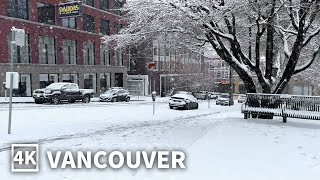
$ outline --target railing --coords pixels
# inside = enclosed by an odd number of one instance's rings
[[[320,96],[304,96],[292,95],[266,94],[252,93],[248,93],[247,98],[245,103],[242,107],[242,113],[244,113],[245,119],[252,115],[252,117],[261,116],[267,116],[272,118],[274,116],[283,116],[283,122],[287,122],[287,117],[297,118],[308,119],[320,120]]]

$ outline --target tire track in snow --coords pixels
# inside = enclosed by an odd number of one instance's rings
[[[26,143],[42,144],[46,144],[53,143],[59,141],[75,139],[88,138],[95,136],[103,136],[109,133],[118,132],[124,132],[133,129],[135,129],[154,126],[155,127],[162,126],[166,126],[167,128],[171,128],[180,127],[175,125],[184,125],[188,122],[197,121],[201,118],[206,117],[211,115],[215,115],[228,111],[217,111],[219,112],[214,112],[210,113],[193,115],[185,116],[181,116],[164,120],[158,121],[152,121],[152,120],[140,122],[115,125],[109,126],[103,129],[97,130],[93,132],[87,133],[80,133],[65,135],[60,136],[56,137],[40,139],[35,141],[30,141]],[[0,152],[8,151],[11,150],[11,144],[5,144],[4,146],[0,147]],[[221,117],[217,116],[219,117],[214,117],[214,119],[221,119],[225,117]],[[188,120],[190,121],[185,121]]]

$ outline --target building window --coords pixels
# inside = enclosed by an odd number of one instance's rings
[[[100,9],[102,10],[106,10],[104,11],[109,10],[109,0],[100,0]]]
[[[39,74],[40,86],[40,88],[44,88],[53,83],[57,83],[58,81],[58,74]]]
[[[115,0],[115,6],[116,12],[115,13],[120,16],[121,16],[121,10],[120,10],[123,6],[122,0]]]
[[[38,18],[38,22],[53,25],[55,24],[55,6],[49,4],[41,3],[38,2],[37,4]]]
[[[85,15],[84,13],[83,18],[83,30],[89,32],[94,32],[95,23],[94,22],[94,17],[89,15]]]
[[[123,87],[123,73],[115,73],[115,86],[118,87]]]
[[[119,33],[122,28],[122,25],[118,23],[115,23],[115,26],[114,24],[115,28],[116,34]]]
[[[84,45],[84,51],[83,49],[84,55],[84,64],[87,65],[95,65],[95,44],[90,42],[85,42]]]
[[[38,40],[39,42],[39,58],[40,64],[56,64],[55,49],[55,42],[54,38],[50,37],[43,36],[39,36]]]
[[[114,57],[115,61],[115,65],[118,66],[123,66],[123,53],[121,48],[117,48],[119,49],[115,49]]]
[[[28,19],[29,15],[29,0],[6,0],[7,2],[7,14],[9,17],[13,17],[23,19]]]
[[[28,97],[30,97],[32,95],[31,84],[31,74],[20,74],[19,79],[19,85],[18,89],[14,89],[13,92],[13,96]]]
[[[76,18],[74,17],[69,17],[67,18],[62,18],[62,26],[68,28],[76,29]]]
[[[84,0],[84,3],[87,5],[94,7],[94,0]]]
[[[108,90],[108,88],[112,87],[111,86],[111,73],[100,73],[100,92],[104,92]]]
[[[78,74],[62,74],[62,82],[66,82],[79,84],[78,83]]]
[[[100,29],[100,33],[104,35],[110,35],[110,22],[108,20],[102,19],[101,20]]]
[[[87,89],[93,89],[94,91],[95,93],[96,91],[96,84],[97,86],[96,79],[96,74],[94,73],[87,73],[85,74],[84,75],[84,88]]]
[[[108,45],[106,44],[101,44],[100,49],[100,55],[101,61],[101,65],[110,65],[110,49]]]
[[[71,40],[64,40],[63,43],[63,49],[64,63],[67,64],[73,64],[73,65],[77,64],[76,42],[77,41]]]
[[[25,36],[25,45],[21,47],[20,46],[16,46],[16,52],[14,54],[14,63],[30,63],[30,39],[29,34],[26,33]],[[11,51],[12,32],[10,30],[8,37],[8,42],[9,50]],[[11,62],[11,53],[7,53],[9,54],[9,59]]]

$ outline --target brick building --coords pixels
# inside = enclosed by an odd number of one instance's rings
[[[14,96],[31,96],[33,89],[42,88],[53,82],[77,82],[81,88],[92,88],[98,93],[109,87],[116,86],[126,86],[127,70],[127,54],[125,50],[115,49],[100,42],[102,36],[117,33],[122,26],[119,20],[121,13],[118,9],[122,6],[125,1],[119,0],[84,0],[80,3],[81,11],[81,16],[63,18],[59,18],[58,13],[58,7],[59,3],[67,2],[67,0],[6,0],[0,1],[0,25],[0,83],[5,82],[5,73],[10,70],[11,34],[11,27],[24,29],[26,33],[25,40],[26,45],[23,47],[16,47],[16,53],[14,57],[14,71],[20,74],[19,90],[14,90]],[[5,88],[1,85],[0,90],[0,95],[4,95]]]

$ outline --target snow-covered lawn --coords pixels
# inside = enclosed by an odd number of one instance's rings
[[[104,103],[94,102],[87,104],[79,103],[58,105],[14,104],[12,134],[7,136],[7,104],[0,105],[0,179],[101,179],[105,178],[126,180],[131,179],[141,180],[148,179],[220,179],[247,179],[279,179],[283,180],[304,179],[312,180],[320,178],[320,122],[295,119],[288,119],[288,124],[283,124],[281,119],[268,120],[256,119],[244,120],[240,110],[240,105],[236,103],[233,107],[216,106],[212,100],[211,108],[207,108],[207,102],[201,102],[198,110],[183,111],[169,109],[166,98],[159,98],[156,107],[156,114],[152,116],[152,102],[148,97],[143,101],[134,101],[127,103]],[[107,169],[103,170],[92,169],[88,170],[84,169],[79,170],[61,169],[53,170],[48,168],[48,164],[45,154],[45,150],[90,150],[94,151],[103,150],[109,151],[114,150],[126,151],[143,150],[156,150],[183,150],[187,156],[187,169],[181,170],[148,170],[141,168],[134,170],[129,170],[125,168],[118,170]],[[23,143],[32,142],[40,144],[40,172],[36,174],[11,174],[9,159],[11,155],[9,149],[11,143]]]

